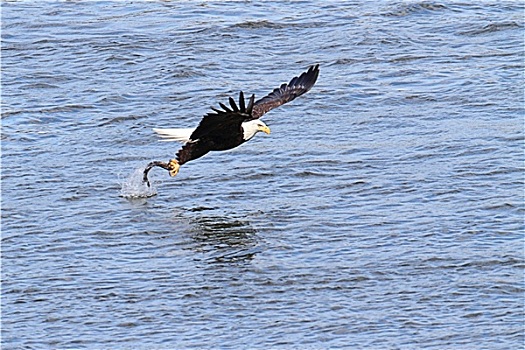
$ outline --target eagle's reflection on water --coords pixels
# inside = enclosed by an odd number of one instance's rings
[[[196,256],[196,259],[205,261],[210,263],[231,262],[245,262],[253,259],[257,253],[261,251],[260,244],[256,229],[245,218],[229,217],[226,215],[195,215],[191,220],[190,236],[193,243],[191,249],[203,255],[203,259]]]

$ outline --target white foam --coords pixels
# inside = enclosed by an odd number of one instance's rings
[[[154,196],[158,193],[156,188],[150,178],[150,188],[143,180],[143,174],[144,168],[137,168],[128,178],[121,182],[121,187],[120,196],[127,198],[133,199],[140,198],[146,198]]]

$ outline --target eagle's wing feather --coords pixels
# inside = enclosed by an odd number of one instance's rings
[[[188,142],[176,153],[176,158],[180,166],[181,165],[191,160],[193,160],[203,156],[209,152],[210,150],[206,143],[197,141],[195,142]]]
[[[311,89],[317,80],[319,73],[319,64],[312,66],[298,77],[294,77],[288,84],[283,84],[278,88],[274,89],[271,93],[255,102],[252,115],[254,119],[259,118],[269,111],[279,106],[291,101],[305,93]]]

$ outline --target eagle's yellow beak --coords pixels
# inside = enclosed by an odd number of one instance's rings
[[[267,134],[270,134],[271,132],[270,128],[267,126],[262,126],[264,127],[260,127],[259,130],[262,131]]]

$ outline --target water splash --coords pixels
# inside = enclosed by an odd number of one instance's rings
[[[143,176],[144,168],[142,167],[134,170],[134,171],[128,178],[121,182],[121,187],[120,196],[131,199],[142,198],[146,198],[150,197],[155,196],[158,192],[156,188],[152,182],[150,188],[143,180]]]

